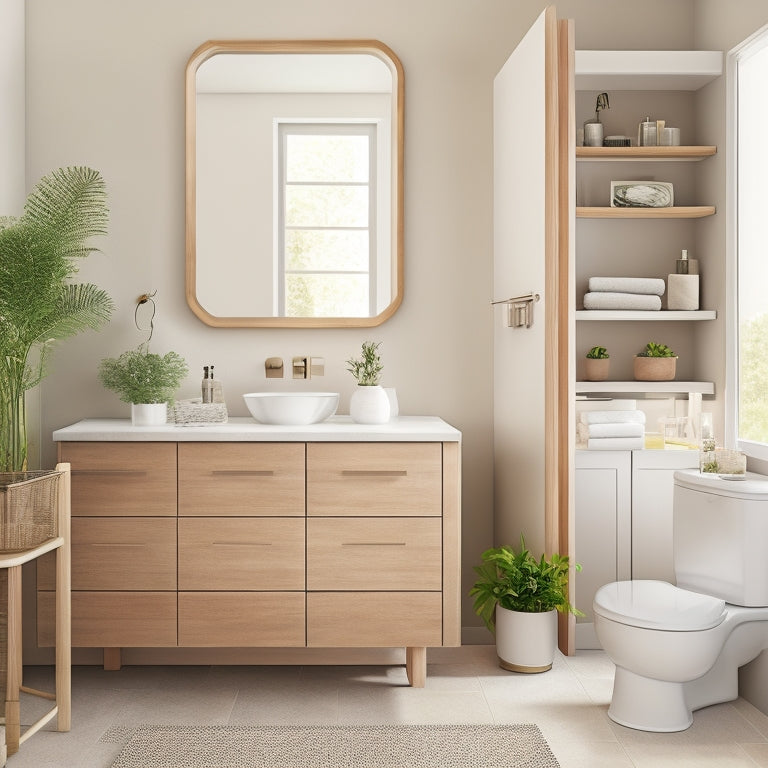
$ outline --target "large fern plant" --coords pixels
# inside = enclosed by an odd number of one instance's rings
[[[108,320],[113,308],[111,298],[95,285],[72,282],[78,270],[77,260],[97,250],[89,241],[95,235],[105,235],[108,218],[105,182],[97,171],[84,167],[69,167],[54,171],[40,180],[27,199],[23,215],[18,218],[0,218],[0,471],[20,471],[26,468],[27,441],[26,432],[25,393],[46,376],[49,353],[54,343],[86,329],[96,329]]]

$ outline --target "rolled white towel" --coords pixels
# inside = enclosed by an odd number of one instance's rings
[[[657,295],[639,294],[612,292],[589,292],[584,295],[584,309],[589,310],[646,310],[653,311],[661,309],[661,297]]]
[[[588,291],[593,292],[612,292],[634,294],[642,294],[663,296],[665,292],[665,283],[664,279],[654,278],[612,277],[590,277],[588,283]]]
[[[632,437],[620,438],[589,438],[587,445],[588,450],[632,450],[644,448],[644,437]]]
[[[645,424],[646,419],[644,411],[638,410],[597,410],[593,411],[582,411],[580,414],[581,422],[588,425],[595,424],[626,423],[632,423]]]

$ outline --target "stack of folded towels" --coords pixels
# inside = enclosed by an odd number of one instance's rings
[[[577,441],[592,450],[628,450],[644,448],[645,412],[638,410],[608,410],[602,411],[582,411],[577,426]]]
[[[663,279],[653,278],[611,277],[590,277],[588,283],[588,291],[584,297],[584,309],[589,310],[661,310],[661,297],[665,291],[665,283]]]

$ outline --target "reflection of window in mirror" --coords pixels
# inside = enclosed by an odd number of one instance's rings
[[[279,317],[349,317],[372,316],[376,314],[377,266],[377,124],[368,122],[322,123],[277,122],[277,233],[276,303]]]

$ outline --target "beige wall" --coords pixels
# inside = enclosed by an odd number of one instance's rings
[[[87,164],[103,172],[110,192],[111,224],[101,250],[84,264],[80,275],[109,290],[118,307],[110,326],[99,333],[86,333],[60,346],[43,392],[41,443],[44,466],[55,462],[51,431],[88,416],[127,416],[128,408],[96,381],[98,360],[137,345],[144,337],[133,326],[134,300],[145,291],[158,290],[153,351],[176,350],[187,358],[193,372],[180,395],[195,395],[202,364],[215,363],[232,415],[246,415],[240,394],[265,387],[264,360],[269,356],[317,355],[326,358],[326,377],[307,385],[342,391],[341,411],[345,413],[354,383],[343,362],[368,338],[381,341],[386,385],[397,387],[402,414],[438,414],[463,432],[464,588],[468,590],[480,551],[492,544],[492,312],[492,212],[491,101],[493,77],[546,3],[542,0],[219,0],[27,0],[27,185],[57,166]],[[183,71],[189,55],[200,43],[213,38],[324,38],[379,38],[395,51],[404,65],[406,87],[405,298],[401,309],[385,325],[373,330],[224,330],[205,327],[187,308],[184,298],[184,216]],[[577,48],[685,48],[693,45],[693,0],[572,0],[558,4],[559,14],[576,18]],[[465,599],[463,624],[479,625]],[[298,388],[300,384],[283,380],[279,386]]]

